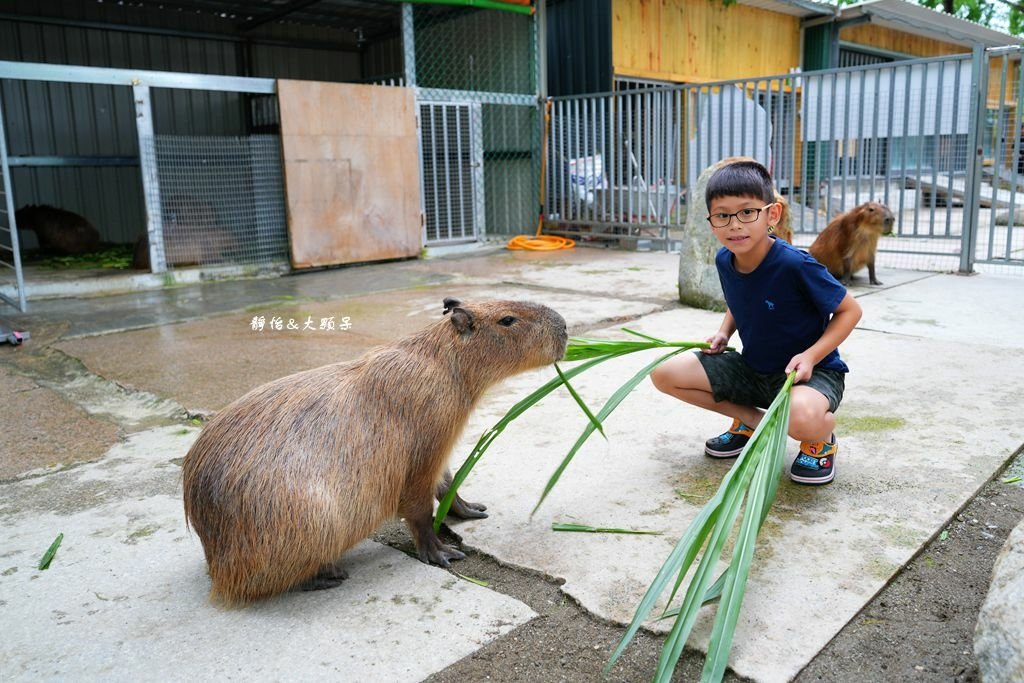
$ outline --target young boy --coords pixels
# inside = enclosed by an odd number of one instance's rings
[[[734,418],[730,430],[706,442],[705,454],[717,458],[737,457],[790,372],[797,371],[791,395],[789,435],[802,443],[789,473],[792,480],[806,484],[826,484],[834,480],[837,449],[834,414],[842,398],[847,367],[836,350],[854,328],[863,313],[858,303],[828,271],[808,254],[769,234],[781,215],[781,207],[775,201],[771,177],[762,165],[751,160],[723,166],[709,178],[706,195],[709,226],[723,246],[715,257],[728,309],[719,330],[706,340],[711,347],[701,353],[681,354],[660,365],[652,374],[652,382],[661,391],[686,402]],[[742,343],[742,353],[723,353],[730,338],[738,329]]]

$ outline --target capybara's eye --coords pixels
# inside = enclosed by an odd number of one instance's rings
[[[507,327],[513,325],[516,320],[516,318],[512,316],[506,316],[499,320],[499,324]]]

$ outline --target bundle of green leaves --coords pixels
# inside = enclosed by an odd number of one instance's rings
[[[791,373],[736,461],[709,502],[700,511],[676,545],[642,599],[628,628],[605,668],[607,674],[653,609],[674,576],[675,580],[667,602],[671,607],[697,557],[701,556],[678,607],[667,609],[660,618],[676,618],[662,651],[654,681],[670,681],[701,606],[720,598],[701,681],[718,681],[724,676],[758,533],[773,502],[781,476],[788,430],[790,391],[796,373]],[[660,363],[688,349],[709,347],[704,342],[669,342],[623,328],[638,340],[603,340],[570,338],[563,361],[586,361],[565,373],[556,363],[557,376],[514,405],[495,425],[485,431],[458,472],[436,513],[434,528],[439,529],[461,484],[489,447],[511,422],[563,384],[587,416],[589,422],[548,481],[531,515],[537,511],[583,444],[597,430],[604,436],[602,422]],[[649,349],[669,349],[619,387],[596,414],[590,410],[568,380],[608,360]],[[742,517],[728,568],[712,583],[711,578],[728,539],[732,536],[742,509]]]

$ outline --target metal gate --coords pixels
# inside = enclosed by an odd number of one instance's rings
[[[1021,45],[960,55],[692,85],[630,84],[614,93],[553,98],[546,219],[550,230],[587,238],[632,239],[645,234],[668,248],[686,222],[686,210],[704,211],[703,200],[691,194],[703,169],[723,158],[738,155],[752,156],[768,166],[791,209],[795,245],[806,248],[836,215],[871,200],[886,203],[896,216],[894,234],[880,241],[878,262],[884,267],[948,271],[996,270],[1024,276],[1024,132]]]
[[[420,102],[419,107],[420,116],[422,197],[424,214],[424,243],[429,247],[477,241],[479,228],[483,223],[483,148],[481,130],[481,104],[475,103]]]
[[[0,200],[0,276],[13,271],[14,286],[0,281],[0,297],[24,311],[26,300],[17,233],[14,229],[12,165],[21,203],[46,203],[42,187],[59,200],[66,195],[95,203],[141,205],[144,215],[104,225],[119,237],[145,235],[136,245],[136,257],[148,251],[148,263],[139,266],[156,274],[184,266],[219,264],[255,266],[282,264],[288,253],[279,136],[245,134],[248,98],[276,99],[276,84],[271,79],[0,61],[0,75],[7,97],[0,115],[9,114],[12,150],[9,157],[3,122],[0,118],[3,182]],[[117,175],[95,172],[117,168]],[[87,169],[91,174],[88,182],[81,181]],[[78,182],[62,182],[69,176]]]
[[[7,283],[13,284],[13,289],[9,295],[0,290],[0,299],[24,312],[27,308],[15,215],[8,160],[2,102],[0,102],[0,177],[0,238],[0,267],[5,273],[0,279],[0,288]]]

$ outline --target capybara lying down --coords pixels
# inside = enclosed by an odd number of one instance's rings
[[[515,374],[560,360],[567,344],[566,322],[557,312],[539,304],[509,301],[484,301],[467,304],[445,298],[445,317],[412,335],[373,350],[355,360],[304,371],[261,385],[223,409],[207,424],[183,461],[185,518],[201,539],[212,582],[211,598],[231,605],[265,597],[296,587],[325,588],[337,585],[345,574],[336,565],[342,554],[372,533],[386,519],[404,516],[422,561],[444,565],[465,555],[442,542],[432,529],[433,497],[444,495],[451,480],[445,469],[448,455],[478,400],[490,386]],[[483,507],[458,498],[451,510],[459,517],[484,517]]]
[[[875,275],[875,259],[879,237],[883,234],[891,234],[895,216],[885,205],[875,202],[867,202],[835,217],[817,237],[809,249],[810,254],[828,269],[831,274],[846,284],[850,284],[853,274],[867,265],[870,285],[882,285]]]
[[[100,243],[99,231],[84,217],[76,213],[48,205],[29,205],[17,210],[15,214],[15,221],[19,230],[30,230],[35,233],[40,249],[51,254],[63,256],[75,256],[98,250]]]

